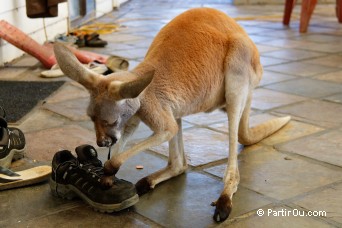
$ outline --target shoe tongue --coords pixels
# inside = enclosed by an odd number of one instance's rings
[[[102,164],[98,157],[97,153],[94,147],[90,145],[80,145],[82,146],[78,146],[75,150],[77,155],[77,159],[78,159],[80,163],[91,163],[95,165],[99,165],[102,166]]]

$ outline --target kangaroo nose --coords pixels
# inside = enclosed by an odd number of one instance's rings
[[[97,145],[100,147],[110,147],[108,146],[112,145],[112,139],[108,137],[104,138],[106,137],[103,137],[98,140],[97,141]]]
[[[111,139],[112,141],[112,145],[113,145],[117,142],[117,138],[116,137],[112,137]]]

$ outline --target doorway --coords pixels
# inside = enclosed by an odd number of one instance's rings
[[[70,0],[68,1],[69,15],[70,21],[69,21],[71,30],[73,28],[74,28],[78,27],[95,18],[95,11],[96,7],[95,0]]]

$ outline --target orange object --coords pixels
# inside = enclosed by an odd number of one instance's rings
[[[311,16],[317,3],[317,0],[302,0],[301,7],[300,25],[300,29],[299,29],[301,33],[305,33],[307,30]],[[296,3],[296,0],[286,0],[285,5],[283,21],[284,26],[285,25],[289,25],[292,11]],[[339,22],[342,23],[342,0],[336,0],[336,15],[338,19]]]
[[[70,46],[68,46],[68,47],[73,53],[81,63],[89,63],[95,61],[95,60],[100,63],[105,63],[108,58],[108,56],[102,55],[88,51],[86,51],[80,50]],[[44,43],[44,45],[43,46],[53,51],[53,43]]]
[[[302,0],[301,12],[300,21],[300,32],[303,33],[307,32],[307,28],[312,14],[317,3],[317,0]]]
[[[284,26],[285,25],[289,25],[291,17],[292,11],[296,3],[296,0],[286,0],[285,5],[283,21]]]
[[[0,37],[18,48],[31,55],[40,61],[45,67],[49,69],[57,63],[53,50],[53,43],[46,43],[43,45],[41,45],[31,38],[26,34],[14,26],[10,24],[4,20],[0,20]],[[89,63],[94,61],[98,61],[100,63],[105,63],[108,57],[109,56],[102,55],[95,53],[87,51],[82,51],[72,47],[68,48],[73,52],[80,62],[85,63]]]
[[[38,43],[23,32],[10,24],[3,20],[1,20],[0,23],[0,37],[7,41],[18,48],[38,59],[46,68],[51,68],[55,63],[56,65],[56,60],[54,56],[53,49],[48,49],[43,47]]]
[[[338,19],[339,23],[342,23],[342,0],[336,0],[336,15]]]

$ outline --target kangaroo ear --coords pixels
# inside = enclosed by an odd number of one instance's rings
[[[72,52],[64,45],[59,43],[55,43],[54,46],[54,50],[57,61],[60,67],[64,74],[75,81],[79,82],[81,84],[86,88],[90,90],[96,88],[100,75],[97,74],[91,71],[84,66],[80,63]]]
[[[115,81],[111,82],[109,89],[110,93],[114,99],[120,100],[121,99],[125,99],[134,98],[138,96],[151,82],[153,78],[154,74],[154,69],[145,73],[144,75],[140,76],[135,76],[133,80],[126,82]]]

